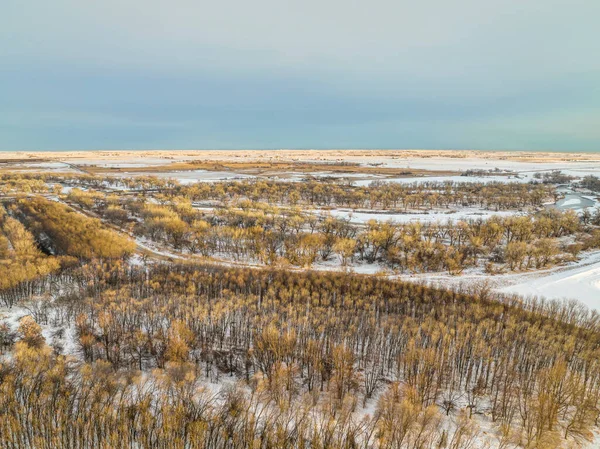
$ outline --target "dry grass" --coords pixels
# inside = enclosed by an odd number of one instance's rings
[[[85,166],[87,172],[100,175],[108,175],[118,173],[142,173],[147,174],[180,171],[200,170],[215,171],[230,171],[236,173],[258,175],[262,176],[286,174],[291,172],[304,173],[360,174],[371,175],[377,174],[387,176],[411,177],[416,176],[440,176],[455,175],[459,172],[447,170],[428,170],[358,165],[358,163],[314,162],[240,162],[218,161],[191,161],[189,162],[176,162],[164,165],[154,165],[135,167],[119,167]]]
[[[399,159],[420,158],[470,158],[535,162],[588,161],[600,161],[600,153],[567,153],[515,151],[443,150],[418,150],[414,149],[398,150],[381,150],[375,149],[353,150],[336,149],[326,150],[285,150],[212,150],[174,151],[164,150],[132,151],[128,150],[118,151],[21,152],[3,152],[0,156],[0,163],[4,161],[18,162],[64,161],[76,163],[86,163],[91,160],[106,162],[110,161],[115,162],[126,159],[141,162],[146,158],[161,159],[167,161],[187,161],[191,160],[218,161],[275,161],[284,162],[313,161],[350,161],[358,159],[370,159],[374,161],[383,158]]]
[[[329,173],[337,175],[350,174],[378,175],[386,177],[448,176],[460,174],[455,170],[444,170],[444,161],[460,159],[477,159],[482,161],[549,162],[600,162],[600,154],[588,153],[497,152],[470,150],[243,150],[212,150],[178,151],[153,150],[149,151],[95,151],[63,152],[6,152],[0,154],[0,173],[15,172],[32,173],[32,167],[26,167],[27,163],[54,162],[65,162],[81,172],[100,175],[149,174],[195,170],[222,171],[266,177],[271,176],[285,177],[289,175],[317,173],[323,175]],[[400,167],[405,159],[408,164],[416,159],[439,159],[440,170],[429,170]],[[38,172],[48,172],[41,167]]]

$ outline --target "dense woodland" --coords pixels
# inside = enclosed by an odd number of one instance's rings
[[[109,229],[105,229],[98,219],[85,216],[64,205],[38,196],[19,200],[16,204],[14,212],[20,217],[40,236],[46,237],[41,242],[49,251],[89,260],[93,258],[108,259],[120,258],[133,252],[134,244],[128,239]]]
[[[346,183],[245,181],[182,186],[155,178],[121,180],[134,190],[107,192],[108,180],[93,176],[69,176],[69,192],[61,193],[66,178],[57,175],[17,176],[2,175],[3,206],[0,210],[0,301],[4,311],[19,311],[19,321],[0,320],[0,448],[269,448],[394,449],[573,448],[592,440],[600,417],[600,316],[575,302],[549,302],[496,295],[485,285],[467,290],[452,290],[351,273],[285,269],[291,265],[307,268],[320,261],[338,261],[341,266],[374,262],[398,271],[421,272],[446,270],[454,274],[483,263],[487,271],[536,269],[576,257],[579,251],[600,247],[600,237],[594,219],[543,207],[543,203],[557,194],[551,184],[420,185],[378,184],[358,189]],[[343,206],[424,209],[462,205],[507,210],[523,210],[523,215],[430,223],[371,222],[358,224],[312,210]],[[168,261],[141,250],[130,236],[167,248],[181,258]],[[195,255],[261,263],[261,268],[233,268],[202,260]]]
[[[0,292],[0,302],[9,307],[15,304],[21,297],[31,296],[48,289],[55,282],[60,271],[77,265],[79,261],[98,259],[102,260],[121,259],[131,254],[135,246],[130,239],[104,227],[98,219],[90,218],[74,211],[67,206],[39,197],[30,197],[6,204],[7,208],[0,208]]]
[[[62,261],[54,257],[48,257],[40,250],[32,234],[17,220],[8,216],[3,208],[0,208],[0,303],[10,306],[20,298],[29,296],[46,285],[51,274],[58,272]]]
[[[1,366],[0,434],[3,447],[326,447],[469,448],[482,438],[475,417],[483,413],[491,419],[496,438],[506,447],[555,448],[590,436],[599,416],[600,384],[600,322],[578,305],[492,299],[488,292],[454,292],[358,275],[235,269],[194,265],[157,265],[150,271],[116,264],[110,267],[94,264],[70,272],[72,292],[58,296],[49,308],[22,320],[12,359]],[[39,323],[46,319],[75,328],[78,361],[61,355],[60,345],[41,337]],[[221,394],[200,388],[204,382],[219,382],[231,385]],[[441,425],[444,416],[452,416],[451,425]],[[360,412],[372,402],[371,412]]]

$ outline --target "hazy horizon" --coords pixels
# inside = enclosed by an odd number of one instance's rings
[[[291,148],[263,148],[258,147],[254,148],[116,148],[96,149],[92,148],[88,149],[38,149],[24,150],[0,149],[0,153],[22,153],[83,152],[167,152],[171,151],[175,152],[212,151],[316,151],[433,151],[448,152],[463,151],[499,153],[508,152],[558,153],[576,154],[595,153],[600,153],[600,150],[579,150],[575,149],[571,150],[541,149],[490,149],[468,148],[357,148]]]
[[[600,151],[600,29],[597,25],[600,3],[594,0],[493,0],[485,3],[474,0],[413,2],[380,0],[368,3],[336,0],[280,3],[274,0],[207,2],[184,0],[172,4],[155,0],[104,1],[100,3],[75,1],[5,0],[0,18],[0,56],[3,62],[0,81],[0,151],[135,150],[158,149],[409,148],[583,152]]]

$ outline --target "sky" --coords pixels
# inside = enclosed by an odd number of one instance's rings
[[[509,150],[600,151],[600,1],[596,0],[293,0],[101,0],[1,0],[0,5],[0,150],[343,148],[416,148]]]

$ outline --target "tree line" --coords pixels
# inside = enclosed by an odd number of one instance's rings
[[[582,224],[574,212],[549,209],[526,215],[494,216],[487,220],[481,219],[449,220],[443,223],[423,222],[395,223],[391,221],[370,221],[363,225],[352,223],[347,219],[294,207],[286,207],[244,200],[221,207],[196,208],[188,198],[171,196],[139,197],[124,197],[74,189],[67,196],[68,200],[141,237],[170,246],[176,250],[209,257],[216,256],[235,260],[273,265],[290,264],[303,267],[312,265],[320,261],[337,260],[345,267],[355,262],[377,263],[394,270],[413,272],[446,271],[456,274],[483,261],[490,271],[542,268],[561,261],[570,260],[581,250],[596,247],[598,242],[591,229]],[[565,243],[560,240],[567,236],[575,236],[575,242]]]
[[[63,185],[95,189],[112,188],[146,192],[152,191],[187,197],[193,201],[216,200],[223,202],[242,199],[284,205],[332,206],[356,208],[407,210],[475,206],[492,210],[522,209],[528,207],[541,207],[545,201],[556,199],[556,193],[552,184],[528,183],[466,183],[430,181],[422,180],[405,183],[374,181],[367,186],[357,186],[346,180],[307,178],[304,182],[258,179],[227,181],[181,185],[178,181],[150,176],[135,176],[129,177],[74,174],[30,173],[18,175],[0,174],[0,183],[4,193],[30,193],[59,192]]]

